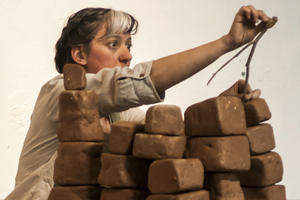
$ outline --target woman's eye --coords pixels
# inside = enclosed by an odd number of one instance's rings
[[[113,42],[109,42],[108,45],[109,47],[114,48],[118,47],[118,42],[116,41],[111,41]]]
[[[129,50],[130,50],[132,46],[132,44],[128,44],[126,45],[128,49]]]

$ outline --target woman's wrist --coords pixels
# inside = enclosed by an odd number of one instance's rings
[[[224,46],[224,54],[229,52],[239,47],[238,46],[238,45],[235,44],[228,34],[223,36],[220,39],[221,43],[222,42]]]

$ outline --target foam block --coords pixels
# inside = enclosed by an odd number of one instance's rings
[[[282,180],[283,172],[283,168],[282,161],[278,153],[274,152],[271,152],[259,155],[251,156],[251,168],[249,171],[245,171],[237,173],[239,177],[242,186],[266,186],[274,184],[279,182]]]
[[[101,194],[101,200],[145,200],[149,193],[147,190],[126,189],[125,189],[102,189]]]
[[[76,64],[65,64],[63,68],[64,80],[64,86],[66,90],[81,90],[85,88],[86,86],[86,71],[83,66]]]
[[[184,191],[195,190],[201,189],[203,187],[204,175],[204,169],[202,164],[199,159],[165,159],[161,160],[157,160],[151,163],[149,170],[148,185],[149,190],[153,193],[175,193]]]
[[[148,187],[147,186],[147,182],[148,170],[150,163],[148,160],[142,159],[127,155],[121,155],[106,153],[102,153],[101,160],[102,165],[101,167],[100,174],[98,178],[98,183],[105,186],[116,187],[144,188]]]
[[[186,140],[185,136],[172,136],[158,135],[154,135],[138,133],[135,136],[133,147],[133,155],[137,157],[156,160],[155,159],[177,158],[182,158],[185,150],[186,144]]]
[[[60,121],[67,120],[85,119],[88,121],[92,121],[96,118],[94,117],[99,117],[98,110],[98,98],[95,92],[93,91],[86,90],[80,91],[72,90],[68,90],[62,92],[59,98],[59,119]]]
[[[85,119],[66,120],[62,120],[60,124],[60,126],[57,133],[59,141],[63,142],[74,141],[103,141],[104,139],[104,133],[101,127],[99,122],[99,118],[95,115],[94,119],[89,121]]]
[[[179,107],[175,105],[154,105],[156,106],[152,106],[147,110],[146,114],[145,125],[145,131],[148,133],[166,135],[184,135],[184,124],[181,111]]]
[[[217,172],[226,172],[231,171],[250,170],[250,156],[249,145],[248,140],[246,136],[228,136],[226,137],[197,137],[189,139],[187,147],[186,156],[192,158],[199,158],[202,162],[204,166],[206,171]]]
[[[149,196],[148,196],[146,200],[210,200],[209,196],[209,192],[205,190],[198,190],[200,191],[195,191],[183,193],[177,194],[153,194]]]
[[[259,98],[252,100],[245,103],[244,106],[245,106],[246,120],[247,126],[251,126],[256,125],[260,123],[270,119],[271,117],[271,113],[268,106],[266,102],[263,98]]]
[[[245,197],[246,200],[261,200],[259,199],[266,200],[286,200],[286,196],[285,187],[284,185],[270,185],[272,186],[260,187],[242,187]]]
[[[144,131],[144,126],[141,124],[133,122],[129,122],[121,121],[119,122],[113,123],[111,127],[111,132],[109,140],[109,152],[119,154],[131,154],[132,150],[133,142],[135,134],[135,133]]]
[[[261,125],[254,126],[247,128],[246,134],[248,138],[250,146],[250,150],[252,155],[265,153],[270,151],[275,148],[275,140],[272,127],[270,124],[259,124]]]
[[[100,190],[101,192],[100,186],[90,186],[86,185],[84,186],[55,186],[52,189],[48,198],[48,200],[83,200],[100,199]]]
[[[206,173],[205,176],[205,188],[210,191],[210,200],[219,200],[223,199],[238,200],[245,200],[244,195],[242,189],[240,185],[240,182],[238,178],[235,174],[231,173]]]
[[[189,136],[213,136],[236,135],[245,134],[246,130],[245,113],[243,104],[240,98],[231,96],[220,96],[218,97],[212,98],[196,104],[189,106],[185,112],[185,134]]]
[[[53,176],[55,184],[62,185],[76,185],[93,184],[97,184],[97,178],[99,174],[100,164],[100,156],[102,151],[103,143],[87,142],[65,142],[59,144],[57,152],[57,156],[54,167],[54,176]]]

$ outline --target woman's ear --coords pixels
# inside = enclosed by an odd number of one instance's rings
[[[82,65],[86,65],[87,63],[87,55],[85,50],[83,46],[79,45],[78,45],[71,47],[71,55],[74,61],[78,64]]]

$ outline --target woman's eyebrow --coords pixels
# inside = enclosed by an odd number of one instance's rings
[[[109,35],[96,38],[95,37],[96,41],[104,41],[112,38],[115,39],[120,39],[121,37],[117,35],[113,34],[115,35]]]
[[[110,34],[112,35],[103,36],[105,37],[96,38],[97,41],[102,41],[106,40],[113,39],[121,40],[123,38],[118,34]],[[126,40],[126,42],[131,42],[132,41],[132,37],[130,35]]]

